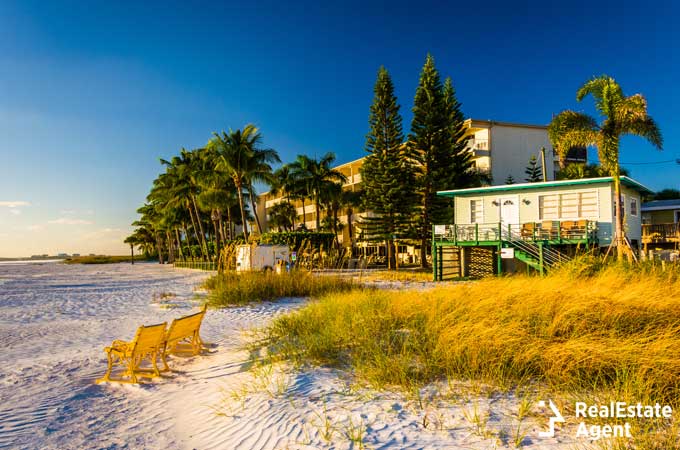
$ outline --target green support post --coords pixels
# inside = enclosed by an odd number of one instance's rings
[[[479,224],[477,223],[475,223],[475,240],[476,244],[479,244]]]
[[[502,260],[501,256],[502,242],[498,244],[497,251],[497,276],[501,276],[502,272]]]
[[[539,247],[539,255],[540,273],[542,277],[544,274],[544,266],[543,247],[543,243],[541,242],[540,241],[538,245]]]
[[[439,280],[443,282],[443,264],[444,260],[443,251],[444,246],[443,245],[439,247],[439,251],[440,253],[438,257],[439,265]]]

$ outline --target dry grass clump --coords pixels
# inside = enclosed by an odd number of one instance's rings
[[[650,267],[635,269],[619,266],[592,268],[582,261],[578,261],[545,278],[523,276],[489,279],[475,283],[442,287],[423,292],[403,291],[363,291],[329,294],[298,311],[278,318],[267,331],[272,352],[300,361],[350,366],[360,375],[376,385],[399,385],[407,387],[445,377],[479,380],[509,389],[519,384],[536,383],[559,392],[594,392],[610,394],[620,401],[650,401],[680,406],[680,280],[677,271],[660,272]]]
[[[365,281],[388,281],[395,282],[393,281],[408,282],[430,282],[433,278],[432,271],[424,269],[402,269],[398,270],[386,270],[368,271],[361,274],[361,279]]]
[[[230,271],[209,278],[202,286],[209,291],[208,300],[212,306],[219,306],[240,305],[252,302],[269,301],[287,297],[299,297],[318,296],[331,292],[343,292],[351,290],[357,286],[351,279],[329,276],[317,276],[305,271],[295,271],[279,274],[268,272],[246,272],[238,273]]]

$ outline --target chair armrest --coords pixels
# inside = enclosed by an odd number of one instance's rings
[[[111,345],[112,346],[106,347],[105,347],[104,351],[108,353],[112,351],[122,352],[126,350],[130,347],[132,343],[130,342],[119,340],[114,340]]]

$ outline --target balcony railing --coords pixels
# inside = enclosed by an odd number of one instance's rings
[[[489,140],[487,139],[469,139],[467,142],[468,146],[473,152],[480,151],[488,151],[490,147],[489,146]]]
[[[583,242],[595,242],[597,238],[597,222],[587,220],[565,221],[557,221],[548,220],[540,222],[531,222],[519,224],[485,223],[444,225],[434,225],[434,240],[475,243],[486,242],[495,242],[506,240],[511,236],[513,240],[536,241],[548,241],[558,243]]]
[[[662,224],[642,224],[642,243],[644,244],[665,243],[680,242],[680,223],[666,223]]]

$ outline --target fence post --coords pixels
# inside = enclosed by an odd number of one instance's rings
[[[436,247],[435,234],[434,229],[435,231],[435,227],[433,224],[432,229],[432,251],[433,273],[433,281],[438,281],[437,278],[437,260]]]

